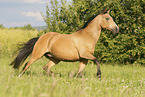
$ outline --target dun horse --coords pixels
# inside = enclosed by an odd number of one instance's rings
[[[61,61],[80,61],[78,72],[75,76],[79,76],[77,75],[82,72],[86,65],[88,61],[88,60],[92,60],[97,66],[97,77],[101,78],[101,72],[100,68],[99,63],[96,57],[94,57],[95,44],[96,44],[100,36],[101,32],[101,28],[105,28],[110,30],[114,32],[112,33],[117,33],[119,30],[119,28],[113,20],[111,16],[109,15],[109,11],[106,12],[103,12],[100,14],[90,19],[81,29],[76,32],[72,34],[61,34],[54,32],[50,32],[45,34],[38,38],[34,38],[30,40],[26,43],[24,45],[21,49],[19,53],[12,63],[9,65],[13,65],[13,68],[18,69],[29,55],[31,54],[31,58],[30,59],[25,65],[22,71],[19,76],[20,77],[27,69],[32,63],[43,56],[45,56],[50,60],[48,64],[46,64],[43,68],[48,71],[47,72],[48,75],[53,73],[50,71],[51,67],[57,64]]]

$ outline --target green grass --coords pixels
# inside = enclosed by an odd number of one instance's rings
[[[18,72],[14,71],[10,66],[8,66],[10,59],[6,58],[0,60],[1,64],[0,73],[1,74],[0,79],[0,85],[1,83],[0,92],[0,97],[144,97],[145,95],[145,68],[141,66],[125,65],[121,66],[117,65],[113,66],[114,65],[106,65],[102,64],[101,66],[102,74],[102,78],[101,82],[96,76],[96,66],[91,64],[88,64],[83,72],[84,73],[84,77],[79,77],[75,79],[73,76],[77,73],[77,71],[79,64],[78,62],[72,63],[66,63],[62,62],[59,64],[53,67],[52,70],[55,74],[55,76],[53,77],[48,77],[45,71],[43,71],[42,67],[49,61],[44,58],[43,58],[34,63],[26,72],[21,78],[17,78]]]
[[[42,69],[43,66],[48,63],[49,60],[43,57],[30,66],[30,67],[25,73],[22,77],[18,78],[19,72],[14,70],[9,64],[15,56],[12,57],[12,52],[18,47],[15,47],[17,43],[17,41],[23,42],[24,41],[25,42],[30,39],[34,34],[34,38],[35,37],[35,33],[30,33],[23,31],[18,33],[18,31],[13,32],[13,34],[10,34],[9,30],[3,34],[2,34],[0,30],[0,36],[1,44],[0,42],[1,51],[0,56],[1,54],[0,61],[0,97],[145,97],[145,67],[140,65],[133,65],[111,64],[101,64],[102,76],[102,80],[100,81],[96,76],[97,69],[96,66],[91,64],[91,62],[88,64],[83,72],[84,73],[84,77],[82,77],[74,78],[74,76],[77,72],[79,64],[79,62],[69,63],[62,62],[52,68],[53,73],[54,71],[55,76],[53,77],[48,77],[46,72]],[[22,33],[27,37],[19,38],[18,38],[21,32]],[[10,39],[11,41],[6,40],[6,39]]]
[[[0,58],[4,56],[4,55],[7,56],[11,56],[12,58],[12,53],[14,53],[18,47],[18,44],[24,43],[25,42],[32,38],[37,36],[38,31],[28,30],[17,29],[13,29],[3,28],[5,29],[0,29]]]

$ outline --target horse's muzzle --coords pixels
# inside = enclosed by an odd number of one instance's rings
[[[114,34],[119,32],[119,27],[117,26],[112,29],[112,30]]]

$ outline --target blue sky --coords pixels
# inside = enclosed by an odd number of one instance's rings
[[[45,14],[46,8],[46,3],[48,3],[48,5],[50,0],[0,0],[0,24],[3,24],[4,27],[20,27],[25,25],[30,24],[33,26],[45,26],[46,24],[43,20],[43,19],[40,13],[41,11],[44,15]],[[69,0],[68,0],[66,1],[71,1]]]

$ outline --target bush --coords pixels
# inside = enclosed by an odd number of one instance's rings
[[[14,27],[14,29],[18,29],[27,30],[34,30],[32,31],[37,30],[35,28],[30,25],[32,24],[26,24],[28,25],[24,25],[24,27]],[[12,26],[11,29],[13,29]]]
[[[83,25],[88,19],[94,15],[99,13],[102,9],[106,8],[111,10],[110,14],[113,18],[116,23],[120,28],[118,35],[114,35],[107,30],[102,30],[102,33],[100,38],[97,44],[96,45],[95,56],[102,62],[107,62],[134,63],[138,63],[145,64],[145,38],[144,40],[145,34],[145,1],[143,0],[106,0],[73,0],[71,4],[67,4],[66,0],[61,0],[61,4],[60,2],[59,4],[57,0],[51,0],[51,6],[46,5],[46,16],[43,15],[44,20],[46,23],[48,27],[47,31],[53,31],[61,33],[69,33],[67,34],[74,32],[83,26]]]
[[[1,25],[0,23],[0,29],[3,29],[4,28],[2,23]]]
[[[34,32],[35,28],[32,27],[31,24],[26,24],[28,25],[23,25],[25,26],[20,28],[23,30],[33,30]]]
[[[99,41],[96,46],[96,48],[95,55],[99,57],[98,58],[102,61],[100,62],[113,62],[130,63],[138,63],[145,64],[144,57],[145,59],[145,38],[144,40],[145,34],[145,29],[141,29],[143,30],[138,30],[136,33],[131,35],[126,33],[127,34],[120,34],[116,36],[116,37],[112,39],[112,38],[107,37],[107,35],[103,33]]]

